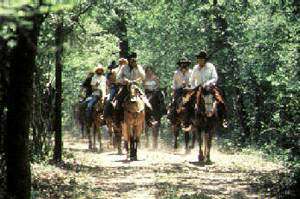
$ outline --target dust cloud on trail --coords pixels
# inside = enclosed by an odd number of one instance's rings
[[[65,161],[69,176],[76,181],[76,188],[71,197],[75,198],[175,198],[181,196],[185,198],[193,197],[198,198],[259,198],[268,196],[267,193],[259,193],[256,189],[256,178],[262,174],[278,172],[282,166],[265,160],[257,155],[232,155],[224,154],[214,149],[212,150],[211,157],[213,163],[210,165],[199,165],[197,162],[197,146],[191,153],[186,155],[182,148],[176,152],[169,146],[160,141],[158,150],[145,149],[143,144],[138,150],[138,161],[126,161],[126,155],[117,155],[115,150],[111,149],[107,149],[107,143],[103,144],[104,152],[93,152],[86,149],[88,145],[87,140],[77,139],[65,135],[64,142],[64,148],[69,157]]]

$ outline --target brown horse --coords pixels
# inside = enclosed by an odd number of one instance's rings
[[[138,144],[140,140],[140,137],[144,129],[145,117],[145,105],[141,98],[141,93],[139,93],[137,86],[133,84],[129,84],[127,88],[128,93],[127,97],[124,101],[124,121],[122,134],[123,134],[125,142],[125,146],[127,153],[127,157],[130,156],[130,160],[137,160],[137,150]],[[128,153],[129,150],[129,155]]]
[[[212,143],[212,139],[215,133],[217,125],[223,120],[226,113],[226,109],[224,101],[220,91],[215,85],[208,91],[201,87],[198,90],[196,96],[196,107],[195,114],[196,116],[194,124],[198,132],[199,150],[198,160],[201,162],[210,163],[210,151]],[[204,151],[201,147],[202,145],[202,141],[204,146]]]
[[[106,124],[107,125],[110,139],[109,142],[108,147],[113,146],[114,148],[118,148],[118,154],[122,154],[121,143],[122,135],[122,131],[123,111],[124,111],[122,106],[120,105],[121,103],[118,97],[121,93],[120,93],[122,86],[116,82],[117,77],[116,76],[116,72],[112,71],[108,73],[107,78],[107,86],[109,89],[109,94],[110,92],[109,99],[105,102],[104,111],[104,117]]]
[[[116,103],[111,101],[107,101],[105,106],[105,110],[104,117],[106,125],[107,125],[110,139],[108,147],[113,146],[114,148],[118,148],[118,154],[122,154],[121,144],[122,134],[122,118],[118,117],[122,114],[123,114],[123,111],[116,108]]]
[[[80,129],[80,131],[82,138],[85,138],[85,115],[86,103],[85,103],[83,98],[81,98],[74,106],[74,117],[76,126]]]
[[[194,90],[188,89],[183,89],[181,98],[179,99],[174,99],[176,100],[173,105],[174,106],[176,107],[175,111],[174,118],[170,119],[172,128],[172,130],[174,137],[174,149],[178,149],[178,138],[180,130],[184,131],[185,143],[185,149],[187,154],[194,146],[196,138],[196,134],[193,128],[192,123],[194,116],[194,108],[195,96],[196,92]],[[192,144],[193,145],[189,146],[190,137],[190,134],[192,134]]]
[[[148,107],[146,107],[146,111],[145,116],[147,122],[146,123],[146,127],[145,131],[146,137],[146,147],[149,147],[149,129],[153,130],[152,131],[152,140],[153,148],[156,149],[158,145],[158,140],[160,124],[161,124],[161,119],[166,113],[166,109],[164,101],[165,95],[165,90],[157,90],[149,91],[151,90],[146,90],[146,95],[150,103],[153,108],[151,109]],[[154,125],[149,121],[151,116],[154,119],[156,124]]]
[[[102,151],[102,144],[100,128],[104,123],[103,114],[103,100],[101,99],[100,98],[94,107],[93,106],[92,114],[91,118],[87,117],[86,118],[85,125],[86,123],[86,131],[88,136],[89,144],[89,149],[93,150],[97,150],[96,143],[96,138],[98,138],[99,146],[99,151]],[[91,128],[93,128],[93,134],[91,134]]]

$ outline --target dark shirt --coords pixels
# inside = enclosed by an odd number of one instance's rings
[[[91,84],[92,78],[93,77],[87,77],[83,83],[82,82],[82,87],[86,89],[86,96],[88,96],[92,95],[92,91],[93,93]]]

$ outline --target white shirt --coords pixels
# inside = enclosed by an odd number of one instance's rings
[[[92,95],[96,95],[99,96],[100,94],[100,90],[102,93],[102,98],[104,98],[106,94],[106,79],[104,75],[99,75],[95,74],[92,79],[91,84],[92,86],[96,86],[97,82],[98,84],[97,89],[93,91]]]
[[[147,79],[149,80],[145,80],[144,84],[144,88],[150,90],[154,90],[158,88],[157,82],[155,80],[151,80]]]
[[[145,78],[145,72],[142,66],[138,65],[138,66],[131,69],[129,66],[130,65],[125,65],[121,67],[117,75],[117,79],[122,82],[123,80],[124,82],[125,78],[133,81],[138,79],[141,78],[140,82],[141,80],[142,82]]]
[[[178,68],[174,73],[173,78],[173,83],[172,88],[175,89],[183,88],[185,83],[185,86],[188,86],[190,82],[191,70],[186,71],[184,75]]]
[[[204,67],[202,68],[199,67],[199,65],[195,65],[192,72],[190,81],[191,83],[191,87],[194,88],[200,85],[203,86],[207,86],[214,85],[217,83],[218,77],[215,66],[211,63],[206,63]]]

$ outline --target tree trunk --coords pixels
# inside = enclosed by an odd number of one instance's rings
[[[294,14],[294,15],[298,16],[300,13],[300,1],[298,0],[294,0],[292,4],[294,8],[293,10]]]
[[[61,100],[62,94],[62,62],[63,44],[64,36],[63,27],[63,23],[61,20],[57,25],[55,32],[55,36],[56,52],[55,56],[56,60],[56,66],[55,77],[56,77],[55,102],[55,143],[53,160],[59,163],[62,159],[62,124],[61,119],[62,115],[61,112],[61,108],[62,98]]]
[[[120,48],[119,56],[124,58],[128,58],[129,52],[129,45],[127,33],[127,28],[126,24],[125,11],[121,9],[116,8],[115,11],[118,16],[119,16],[119,20],[117,22],[117,32],[116,34],[120,40],[119,48]]]
[[[250,132],[250,130],[247,124],[246,118],[247,112],[246,114],[244,103],[243,94],[239,88],[236,88],[236,113],[239,123],[242,132],[240,133],[242,134],[241,138],[241,142],[245,142],[246,140],[247,137],[248,139]]]
[[[29,156],[28,146],[29,138],[29,129],[32,104],[33,84],[33,75],[35,67],[36,48],[40,22],[39,17],[35,16],[25,19],[25,20],[33,23],[33,26],[22,25],[22,23],[17,25],[16,34],[16,46],[12,52],[10,69],[9,73],[10,81],[8,92],[8,102],[7,123],[6,146],[7,170],[7,190],[8,198],[22,198],[26,199],[31,197],[31,176]]]
[[[243,7],[246,8],[250,5],[249,4],[248,0],[243,0]]]

